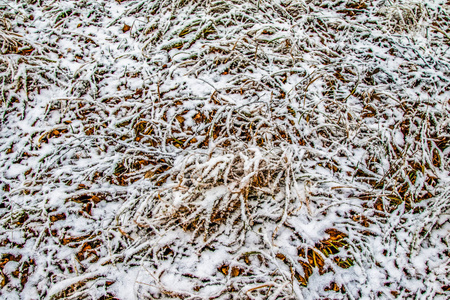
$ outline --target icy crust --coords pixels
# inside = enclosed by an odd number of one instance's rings
[[[0,2],[1,19],[0,32],[1,51],[0,196],[0,296],[6,299],[112,299],[326,299],[384,299],[399,298],[444,299],[449,298],[450,98],[450,8],[446,1],[169,1],[37,1]]]

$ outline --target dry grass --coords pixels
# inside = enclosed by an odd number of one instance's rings
[[[0,296],[26,298],[30,291],[48,298],[80,298],[111,299],[115,297],[203,299],[312,299],[409,298],[419,294],[426,298],[448,297],[448,224],[450,124],[448,30],[449,5],[392,1],[160,1],[117,1],[118,14],[107,1],[19,1],[2,5],[0,74],[2,115],[1,123],[0,228]]]

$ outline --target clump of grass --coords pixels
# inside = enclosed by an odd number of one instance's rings
[[[397,1],[388,6],[383,7],[379,10],[379,14],[383,15],[386,19],[386,26],[384,27],[392,32],[414,32],[418,30],[424,23],[429,18],[427,11],[423,5],[423,4],[417,2],[403,1]]]

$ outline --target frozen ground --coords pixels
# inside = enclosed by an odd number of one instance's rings
[[[209,0],[105,1],[0,0],[0,189],[0,297],[6,299],[365,299],[448,299],[450,295],[450,221],[450,1],[411,1]]]

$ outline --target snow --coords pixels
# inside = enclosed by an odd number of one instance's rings
[[[449,6],[444,0],[410,1],[216,1],[20,1],[1,2],[0,119],[0,270],[8,280],[0,292],[4,299],[63,298],[176,298],[297,299],[448,298],[449,263],[450,95]],[[323,259],[325,270],[299,253],[313,249]],[[18,52],[29,44],[35,48],[30,54]],[[328,290],[333,283],[345,291]],[[307,287],[294,275],[306,277]],[[336,262],[351,259],[349,267]]]

